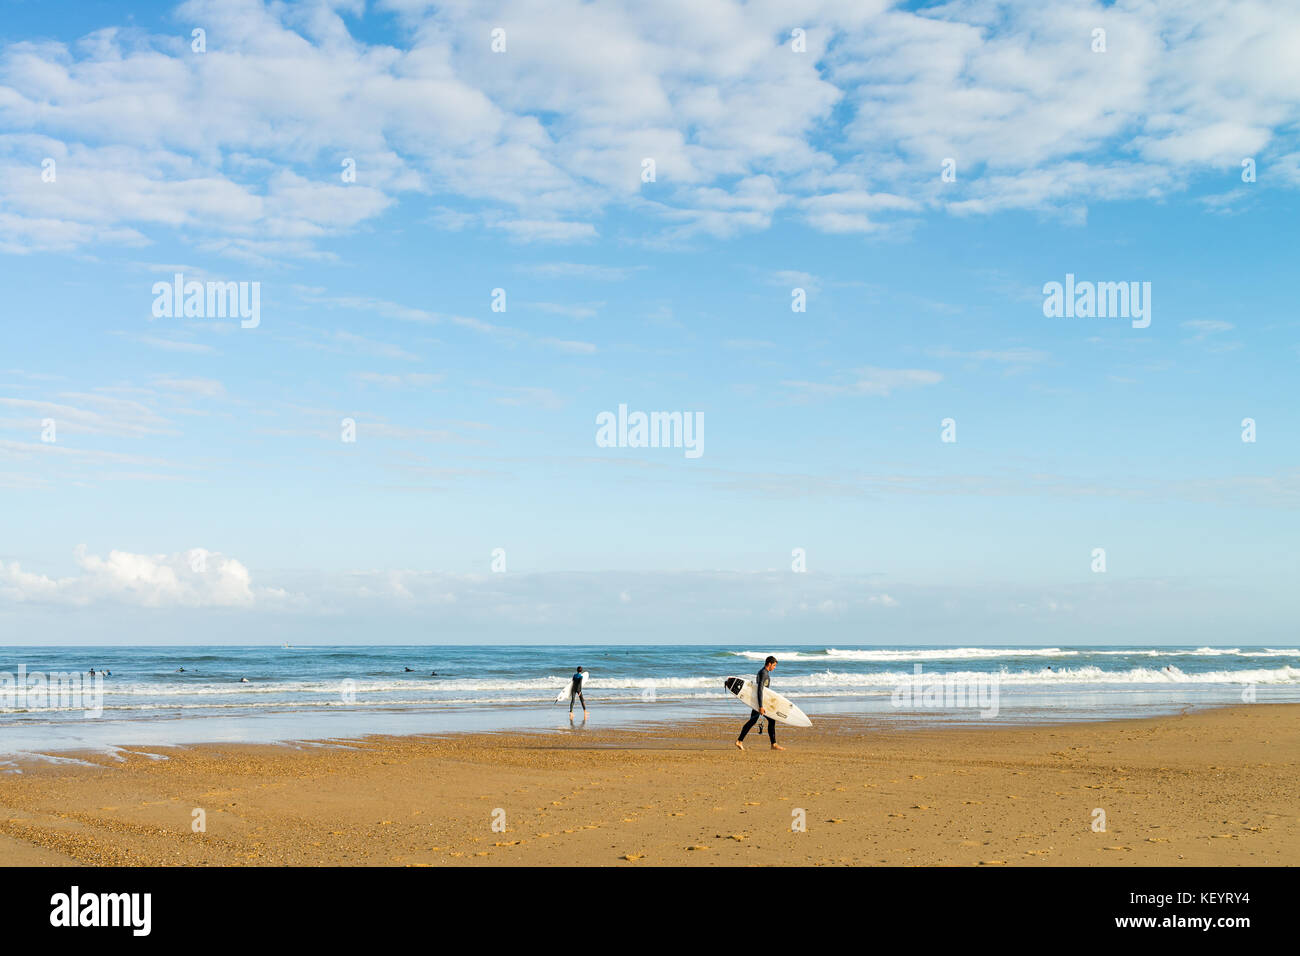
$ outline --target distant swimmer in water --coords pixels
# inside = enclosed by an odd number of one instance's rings
[[[245,677],[240,679],[239,683],[250,683],[249,679]]]

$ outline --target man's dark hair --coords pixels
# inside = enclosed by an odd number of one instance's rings
[[[777,659],[773,656],[769,656],[766,658],[765,665],[778,663]]]

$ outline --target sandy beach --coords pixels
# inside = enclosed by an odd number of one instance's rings
[[[883,865],[1296,865],[1300,857],[1300,705],[1261,704],[1164,718],[1048,726],[933,729],[875,718],[819,719],[811,730],[783,729],[784,752],[769,751],[766,740],[752,736],[743,755],[732,746],[740,721],[701,721],[629,731],[601,730],[598,712],[585,729],[547,733],[371,738],[328,746],[208,746],[133,752],[122,761],[89,755],[94,766],[26,764],[23,773],[0,776],[0,863],[7,865]],[[1105,812],[1105,831],[1094,830],[1097,809]]]

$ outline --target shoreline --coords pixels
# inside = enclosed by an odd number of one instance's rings
[[[624,730],[590,725],[572,730],[345,738],[296,744],[222,744],[127,749],[120,761],[101,754],[79,754],[84,763],[39,763],[0,777],[0,865],[993,865],[1300,865],[1300,704],[1252,704],[1168,716],[1070,724],[931,727],[852,717],[822,718],[810,729],[780,727],[781,753],[752,734],[743,755],[732,744],[742,719],[704,718]],[[1093,830],[1097,809],[1106,813],[1106,831]],[[791,829],[802,810],[806,831]],[[206,830],[193,832],[199,810]]]
[[[31,763],[56,762],[88,755],[111,756],[114,752],[220,746],[242,743],[261,745],[308,745],[327,740],[442,735],[563,732],[563,710],[539,701],[436,709],[388,708],[298,711],[292,709],[236,716],[167,717],[0,724],[0,769],[0,773]],[[988,717],[975,708],[924,708],[884,709],[877,698],[830,699],[801,696],[800,701],[815,722],[848,719],[912,727],[995,727],[1088,725],[1166,717],[1246,706],[1300,706],[1298,701],[1265,699],[1244,705],[1236,700],[1206,699],[1123,705],[1122,697],[1103,707],[1082,707],[1066,698],[1047,706],[1019,701]],[[723,696],[702,701],[668,700],[655,704],[617,698],[592,702],[606,729],[628,729],[660,724],[671,726],[697,721],[743,719],[745,712]],[[191,737],[176,729],[181,722],[196,729]],[[331,733],[330,723],[340,724],[341,733]]]

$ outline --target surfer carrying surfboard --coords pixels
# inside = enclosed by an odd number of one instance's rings
[[[581,666],[578,666],[576,672],[571,679],[569,699],[569,712],[571,719],[573,714],[573,706],[575,698],[581,703],[585,720],[587,716],[587,709],[585,703],[585,699],[582,692],[585,681],[586,674]]]
[[[764,688],[770,685],[770,673],[779,661],[773,656],[768,656],[764,664],[757,673],[755,681],[755,687],[758,709],[751,711],[751,716],[742,728],[736,743],[737,748],[743,751],[744,747],[743,742],[746,736],[760,718],[767,714],[763,702],[763,694]],[[785,750],[776,741],[776,721],[769,716],[767,723],[768,733],[772,750]]]

